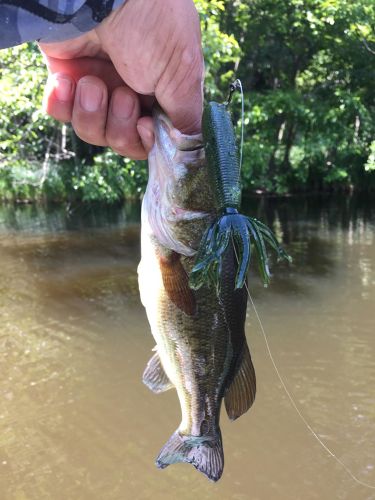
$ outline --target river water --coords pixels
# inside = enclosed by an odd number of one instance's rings
[[[248,307],[247,335],[257,373],[258,391],[255,406],[233,424],[222,413],[222,428],[226,461],[223,478],[214,485],[187,464],[178,464],[160,472],[153,464],[158,451],[179,423],[180,412],[175,391],[154,396],[141,382],[141,374],[154,346],[144,311],[139,301],[136,270],[139,257],[139,207],[84,209],[68,212],[61,208],[25,207],[0,207],[0,500],[117,500],[146,499],[216,500],[375,499],[375,491],[356,483],[315,440],[290,403],[276,375],[252,307]],[[273,264],[274,278],[270,288],[264,289],[256,276],[250,275],[250,290],[260,314],[277,367],[302,414],[324,442],[360,480],[375,485],[375,202],[352,197],[336,199],[296,198],[250,201],[247,209],[270,223],[294,258],[293,265]]]

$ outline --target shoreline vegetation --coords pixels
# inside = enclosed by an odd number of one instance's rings
[[[207,73],[205,95],[208,100],[226,101],[229,83],[238,77],[242,80],[245,93],[245,138],[242,176],[244,195],[288,195],[292,194],[370,192],[375,191],[375,125],[374,73],[375,37],[373,30],[375,19],[375,4],[370,0],[293,0],[286,2],[279,0],[195,0],[201,19]],[[21,203],[50,201],[67,203],[86,202],[120,203],[125,199],[140,199],[147,183],[147,162],[138,162],[123,158],[108,150],[83,143],[68,125],[57,123],[44,114],[41,108],[42,95],[46,72],[42,59],[35,44],[27,44],[0,52],[0,200]],[[240,96],[235,96],[232,107],[235,122],[240,123]]]

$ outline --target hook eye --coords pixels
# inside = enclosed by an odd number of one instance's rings
[[[239,79],[237,79],[229,85],[229,93],[227,101],[227,105],[229,105],[231,103],[232,97],[235,91],[240,90],[238,91],[242,91],[242,87],[241,82]]]

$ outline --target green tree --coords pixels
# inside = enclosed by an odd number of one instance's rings
[[[375,189],[375,132],[374,111],[375,5],[372,0],[207,0],[195,0],[201,19],[206,70],[205,94],[207,99],[225,100],[230,82],[239,76],[245,91],[245,132],[243,182],[245,189],[276,192],[345,189]],[[37,198],[43,196],[50,198],[91,201],[102,200],[113,202],[129,196],[138,196],[144,189],[147,178],[146,164],[126,160],[108,150],[83,144],[70,129],[49,119],[41,110],[42,91],[46,73],[41,57],[33,44],[0,52],[0,196],[7,198]],[[232,110],[235,121],[240,122],[239,96],[235,96]]]
[[[248,1],[226,1],[221,23],[222,29],[236,38],[241,49],[241,56],[236,73],[241,79],[246,90],[247,111],[245,120],[246,126],[245,166],[244,171],[245,185],[277,191],[292,189],[316,189],[353,186],[364,187],[375,182],[364,169],[371,152],[371,145],[374,135],[374,96],[372,82],[374,78],[374,55],[370,46],[375,42],[373,27],[375,20],[375,6],[370,0],[292,0],[288,2],[277,0],[252,0]]]

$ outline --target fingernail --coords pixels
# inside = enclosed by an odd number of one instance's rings
[[[80,103],[83,109],[88,112],[94,112],[99,110],[101,106],[103,98],[103,92],[101,88],[94,84],[87,82],[81,82],[79,85],[79,97]]]
[[[113,97],[112,102],[112,107],[111,105],[113,115],[117,118],[122,119],[129,119],[132,115],[134,110],[135,104],[135,98],[129,95],[122,92],[116,92]]]
[[[56,98],[60,101],[69,101],[72,97],[73,84],[70,78],[68,77],[60,76],[56,76],[54,86],[54,90]]]

